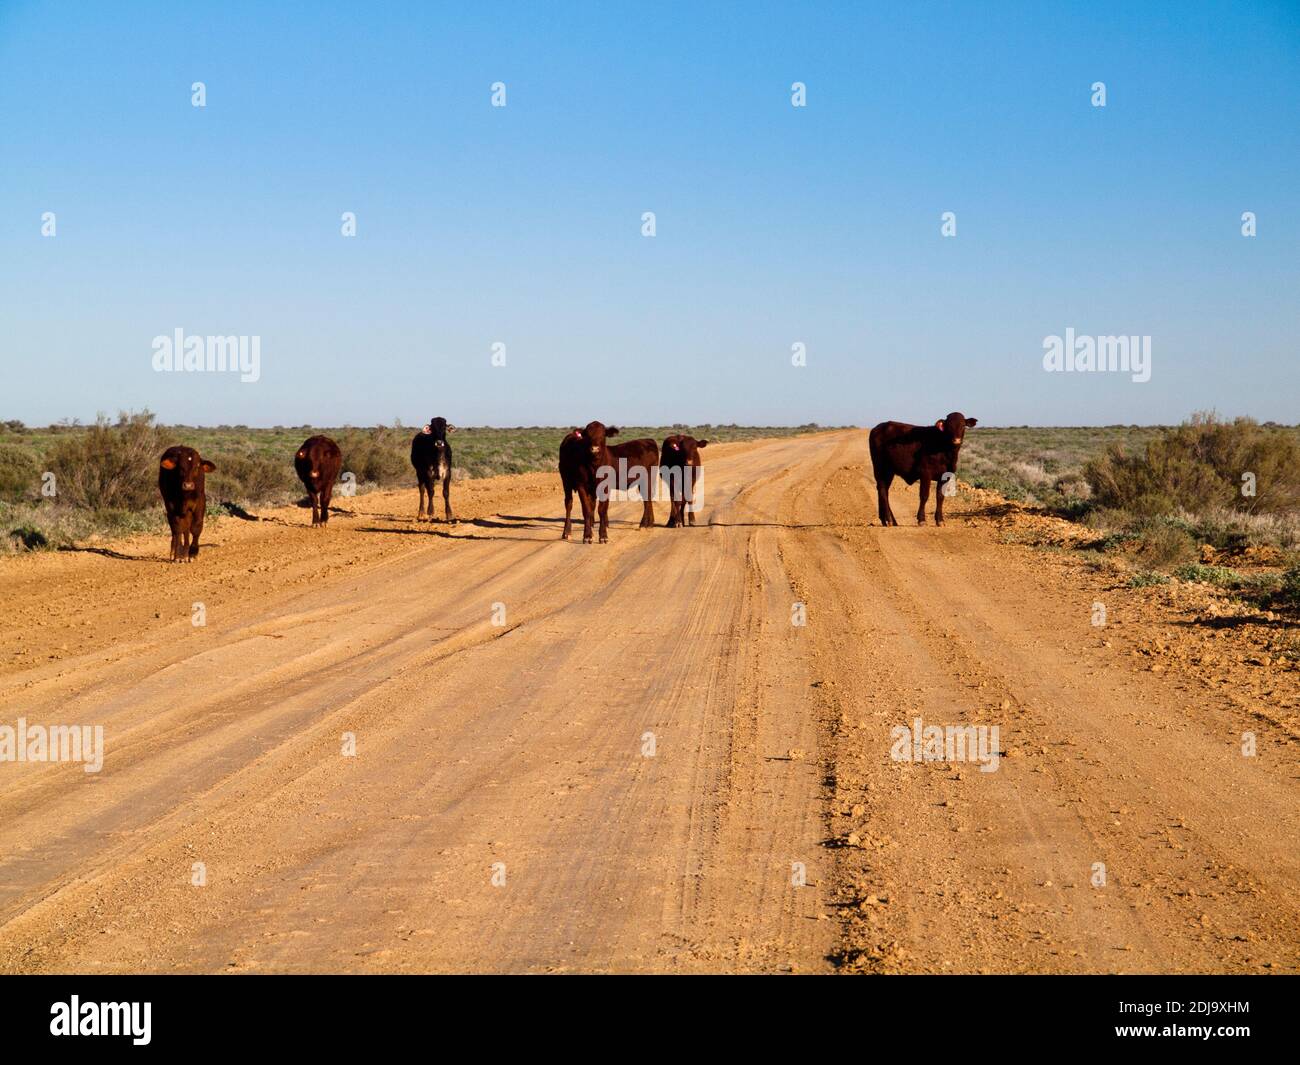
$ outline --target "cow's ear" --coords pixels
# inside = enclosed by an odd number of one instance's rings
[[[697,447],[702,448],[708,445],[709,441],[707,440],[701,440],[697,441]]]
[[[203,460],[200,465],[205,472],[214,472],[216,468],[214,463],[209,460]]]
[[[606,437],[610,437],[618,435],[620,431],[618,427],[612,426],[606,428]]]
[[[945,429],[945,424],[946,424],[944,419],[939,419],[935,424],[936,428],[941,431]]]
[[[176,461],[171,458],[163,458],[160,464],[161,468],[169,470],[176,468]]]
[[[450,424],[446,425],[446,431],[453,433],[457,431],[456,426]]]
[[[969,427],[977,425],[977,418],[972,417],[965,419],[967,427]]]
[[[583,438],[582,437],[582,430],[576,427],[571,430],[572,435],[579,439]]]

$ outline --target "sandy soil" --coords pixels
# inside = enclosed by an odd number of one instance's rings
[[[1221,609],[1179,589],[1128,590],[1064,552],[1008,542],[1008,526],[1032,534],[1041,524],[973,491],[953,498],[946,528],[875,527],[865,432],[851,432],[709,448],[703,526],[638,532],[639,503],[614,503],[609,546],[560,542],[562,499],[554,473],[459,483],[452,494],[460,525],[415,524],[416,491],[345,498],[323,534],[296,508],[216,524],[196,565],[167,565],[165,536],[0,561],[0,723],[104,725],[107,755],[97,775],[70,764],[0,763],[0,971],[762,971],[1300,971],[1300,680],[1294,655],[1266,651],[1285,623],[1213,624]],[[920,716],[926,724],[999,726],[998,766],[894,760],[891,730]],[[896,488],[895,512],[914,512],[916,496]],[[1242,733],[1255,734],[1256,755],[1242,756]]]

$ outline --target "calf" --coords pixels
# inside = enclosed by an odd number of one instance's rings
[[[593,517],[598,511],[600,527],[599,536],[601,544],[608,541],[608,494],[598,502],[599,469],[610,466],[610,455],[606,440],[619,432],[617,427],[607,427],[598,421],[592,421],[583,429],[576,428],[563,438],[559,452],[559,470],[565,494],[565,522],[561,539],[569,539],[572,529],[571,515],[573,495],[577,493],[583,513],[583,543],[592,543]]]
[[[307,439],[297,452],[294,461],[295,468],[309,495],[312,507],[312,527],[327,527],[333,487],[341,469],[342,459],[340,448],[333,440],[325,436],[318,435]]]
[[[676,434],[665,438],[662,449],[660,471],[669,491],[671,506],[667,528],[684,527],[689,515],[689,525],[695,525],[696,493],[702,463],[699,450],[708,444],[708,440],[697,440],[689,435]]]
[[[413,438],[410,456],[418,480],[420,495],[417,522],[426,518],[426,496],[428,521],[434,521],[434,487],[441,482],[445,519],[449,524],[454,521],[449,499],[452,464],[452,450],[446,434],[456,431],[456,427],[448,423],[445,418],[437,417],[431,419],[423,430]]]
[[[610,490],[629,490],[633,485],[637,488],[643,502],[643,513],[639,529],[653,528],[655,524],[653,498],[660,460],[659,448],[653,439],[645,438],[614,445],[608,448],[610,469],[605,475],[605,483],[602,491],[607,495]]]
[[[177,445],[169,448],[161,455],[158,484],[171,531],[171,562],[188,562],[198,557],[200,537],[204,522],[206,508],[205,491],[205,474],[214,470],[216,466],[212,462],[202,459],[198,451],[190,447]]]
[[[920,480],[920,503],[917,515],[917,524],[924,525],[931,480],[939,481],[935,511],[935,525],[943,525],[943,504],[947,479],[955,477],[959,452],[967,428],[977,425],[977,418],[967,418],[959,412],[954,412],[930,426],[921,427],[890,421],[879,424],[870,432],[869,443],[878,496],[878,513],[882,526],[899,525],[889,505],[889,489],[894,477],[899,475],[909,485]]]

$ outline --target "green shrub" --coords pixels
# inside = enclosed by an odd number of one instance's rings
[[[38,458],[32,450],[20,444],[0,443],[0,499],[15,502],[36,498],[39,494],[40,475],[41,471]]]
[[[1168,583],[1170,578],[1165,574],[1149,571],[1141,571],[1132,575],[1129,581],[1129,586],[1135,588],[1149,587]]]
[[[1198,516],[1220,510],[1252,514],[1282,514],[1300,508],[1300,443],[1293,434],[1276,427],[1264,427],[1247,417],[1224,423],[1212,414],[1197,414],[1181,426],[1165,430],[1147,443],[1142,454],[1131,454],[1113,443],[1104,454],[1086,463],[1082,472],[1097,506],[1126,510],[1137,515],[1156,516],[1184,511]],[[1254,495],[1243,494],[1243,477],[1253,478]]]
[[[1291,566],[1282,576],[1278,597],[1283,604],[1291,606],[1300,606],[1300,566]]]
[[[342,472],[352,472],[359,484],[369,482],[381,485],[392,484],[415,479],[409,460],[412,431],[381,426],[373,429],[347,429],[337,438],[342,454]]]
[[[56,477],[57,498],[60,502],[91,509],[143,510],[159,503],[157,482],[159,457],[173,441],[169,433],[156,425],[152,413],[145,411],[140,413],[120,413],[115,425],[101,415],[96,424],[76,434],[61,438],[50,453],[50,466]]]
[[[288,457],[278,461],[263,455],[231,454],[214,453],[213,460],[217,469],[206,477],[206,491],[210,501],[235,501],[247,503],[256,503],[301,490],[301,483]]]
[[[1136,556],[1146,567],[1153,569],[1166,569],[1193,559],[1197,553],[1197,543],[1184,525],[1176,521],[1147,519],[1138,523],[1133,530],[1137,545]]]
[[[1174,574],[1181,580],[1200,583],[1206,583],[1226,587],[1233,587],[1240,583],[1242,577],[1236,571],[1228,567],[1215,566],[1196,563],[1192,563],[1182,566]]]

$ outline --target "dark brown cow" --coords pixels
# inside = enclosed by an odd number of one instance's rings
[[[203,527],[206,509],[205,488],[205,473],[215,471],[215,464],[201,458],[198,451],[190,447],[177,445],[169,448],[161,455],[158,484],[171,531],[171,562],[189,562],[199,556],[199,540]]]
[[[670,528],[685,526],[689,518],[689,525],[695,526],[696,491],[699,483],[702,461],[698,450],[708,445],[708,440],[697,440],[689,435],[675,434],[664,438],[661,454],[661,475],[668,490],[671,503],[670,516],[666,526]]]
[[[598,490],[607,493],[615,489],[626,491],[636,487],[643,502],[643,513],[639,529],[653,528],[655,524],[653,500],[660,459],[658,446],[653,439],[643,438],[608,447],[611,469],[604,474],[605,482],[603,486],[598,485]]]
[[[878,513],[882,526],[899,525],[889,505],[889,489],[894,477],[899,475],[909,485],[920,480],[920,503],[917,515],[918,524],[924,525],[931,480],[938,481],[934,524],[943,525],[943,503],[948,480],[955,478],[959,453],[966,429],[977,425],[977,420],[954,411],[933,425],[920,427],[891,421],[879,424],[870,432],[869,443],[878,496]]]
[[[294,462],[295,468],[309,495],[312,507],[312,527],[327,527],[333,488],[341,470],[342,458],[340,447],[331,439],[321,434],[307,439],[296,453]]]
[[[435,487],[441,483],[445,520],[449,523],[454,523],[449,497],[452,474],[452,450],[447,434],[457,430],[442,417],[434,417],[412,441],[410,458],[416,473],[420,494],[416,522],[425,519],[427,495],[427,519],[434,522]]]
[[[599,536],[601,544],[608,541],[608,494],[598,502],[599,469],[610,466],[609,450],[606,440],[619,432],[617,427],[606,427],[598,421],[592,421],[583,429],[573,429],[561,442],[559,454],[559,470],[565,494],[565,523],[561,538],[568,540],[571,534],[571,515],[573,495],[577,492],[583,513],[584,543],[592,543],[593,519],[598,511],[600,527]]]

